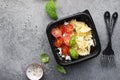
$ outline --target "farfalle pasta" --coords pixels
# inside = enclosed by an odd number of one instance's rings
[[[88,26],[85,22],[73,20],[71,20],[70,23],[71,24],[74,26],[75,32],[74,34],[76,35],[76,44],[75,48],[80,56],[85,56],[90,54],[90,50],[91,46],[95,46],[94,45],[92,37],[91,28],[89,27]]]

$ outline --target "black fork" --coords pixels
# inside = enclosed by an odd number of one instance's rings
[[[114,52],[112,48],[112,44],[111,41],[112,35],[115,25],[116,22],[118,17],[118,13],[116,12],[113,13],[112,18],[111,20],[110,15],[110,14],[107,10],[104,15],[104,18],[107,30],[108,36],[108,40],[109,40],[106,48],[104,49],[102,58],[101,63],[102,66],[107,66],[105,67],[110,66],[115,66]]]

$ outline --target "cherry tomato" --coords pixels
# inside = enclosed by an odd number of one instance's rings
[[[65,25],[60,25],[59,28],[61,31],[63,35],[65,32]]]
[[[59,37],[57,38],[56,39],[54,44],[56,47],[60,47],[61,46],[63,42],[63,38]]]
[[[64,55],[68,55],[69,51],[69,47],[66,45],[62,45],[62,54]]]
[[[67,24],[65,27],[65,32],[68,33],[73,33],[74,28],[73,27],[71,24]]]
[[[71,34],[64,34],[63,39],[65,44],[68,46],[70,45]]]
[[[62,35],[62,33],[60,29],[58,28],[53,28],[51,32],[52,34],[55,38],[63,36]]]

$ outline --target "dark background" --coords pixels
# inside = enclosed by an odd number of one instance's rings
[[[50,58],[50,62],[47,64],[42,64],[45,72],[44,76],[42,80],[119,80],[120,78],[120,18],[119,16],[118,21],[114,30],[112,42],[113,44],[113,48],[115,52],[116,66],[116,68],[105,69],[100,66],[100,58],[101,54],[95,58],[90,60],[83,63],[80,63],[72,66],[66,67],[67,71],[67,72],[66,76],[56,71],[55,68],[56,63],[54,57],[50,48],[46,34],[46,28],[48,24],[52,21],[47,15],[45,9],[45,5],[47,1],[48,0],[0,0],[0,80],[28,80],[26,77],[25,73],[26,67],[30,64],[34,62],[40,63],[41,65],[40,58],[40,54],[45,52],[45,53],[49,54]],[[107,41],[107,36],[103,15],[106,10],[110,10],[111,14],[115,11],[117,11],[120,15],[120,0],[56,0],[57,7],[57,11],[59,18],[60,18],[79,12],[83,11],[87,8],[89,10],[92,16],[98,32],[99,36],[101,42],[102,50],[106,47]]]

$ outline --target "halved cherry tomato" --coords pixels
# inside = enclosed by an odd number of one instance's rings
[[[58,28],[53,28],[51,32],[52,34],[55,38],[63,36],[62,35],[62,33],[60,29]]]
[[[63,38],[59,37],[57,38],[56,39],[54,44],[56,47],[60,47],[61,46],[63,42]]]
[[[65,32],[65,25],[60,25],[59,28],[61,31],[63,35]]]
[[[67,24],[65,27],[65,32],[67,33],[71,33],[69,34],[73,33],[74,28],[71,24]]]
[[[69,47],[66,45],[62,45],[62,54],[64,55],[68,55],[69,51]]]
[[[68,46],[70,45],[71,34],[64,34],[63,39],[65,44]]]

